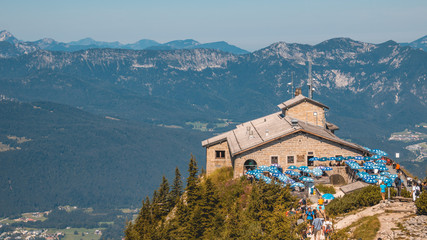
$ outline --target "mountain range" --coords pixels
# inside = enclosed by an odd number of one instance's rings
[[[409,46],[416,49],[421,49],[425,51],[427,51],[427,35],[425,36],[420,38],[416,40],[409,43],[401,43],[402,46]]]
[[[180,40],[176,40],[161,44],[161,43],[148,39],[143,39],[131,44],[123,44],[119,42],[106,42],[93,40],[92,38],[85,38],[80,40],[67,43],[55,41],[54,39],[46,38],[31,42],[27,41],[21,41],[14,37],[10,32],[4,30],[0,32],[0,42],[8,42],[12,44],[16,50],[11,56],[19,55],[19,53],[28,53],[39,49],[53,51],[65,51],[70,52],[89,49],[98,48],[128,49],[137,50],[149,49],[158,50],[187,49],[194,49],[198,48],[215,49],[236,54],[245,54],[250,52],[240,48],[223,41],[208,43],[201,43],[192,39]]]
[[[314,99],[330,107],[326,118],[340,127],[337,136],[371,148],[379,148],[387,152],[393,157],[396,152],[400,153],[399,161],[413,173],[421,177],[425,177],[426,161],[414,162],[415,154],[405,149],[407,143],[388,140],[392,132],[413,128],[427,119],[427,55],[425,51],[389,41],[379,44],[366,43],[346,38],[334,38],[315,45],[279,42],[254,52],[245,54],[235,54],[216,49],[194,48],[194,41],[185,42],[186,49],[174,49],[174,43],[166,49],[155,48],[144,50],[97,48],[74,51],[48,51],[33,45],[24,44],[22,48],[12,41],[0,41],[0,95],[30,104],[36,101],[69,106],[78,115],[108,116],[125,120],[136,127],[164,131],[164,135],[152,135],[149,154],[142,154],[138,161],[144,163],[159,162],[150,155],[160,151],[169,156],[186,157],[193,151],[203,168],[205,161],[199,141],[220,132],[225,131],[237,124],[278,111],[277,105],[292,97],[292,88],[301,87],[306,96],[308,60],[312,62],[315,92]],[[8,135],[20,137],[26,136],[25,132],[15,133],[18,126],[7,123],[4,128],[3,138],[5,142]],[[14,151],[14,159],[22,165],[28,160],[23,151]],[[114,155],[102,155],[108,163],[115,163],[117,154],[124,150],[113,148]],[[92,196],[76,193],[73,201],[89,203]],[[177,144],[176,140],[187,134],[196,134],[192,141]],[[75,157],[83,166],[91,159],[89,154]],[[133,143],[141,146],[141,152],[147,149],[145,140],[134,138]],[[191,129],[197,125],[202,125],[212,132],[201,133]],[[163,163],[165,172],[172,172],[176,164]],[[70,161],[57,153],[58,166]],[[167,131],[180,131],[176,137],[167,137]],[[42,138],[45,134],[35,132],[31,139]],[[149,191],[156,187],[150,183],[143,186]],[[115,186],[123,186],[124,179],[118,179]],[[77,139],[87,137],[82,129],[81,136],[73,135]],[[6,180],[11,177],[6,170],[2,176]],[[75,146],[76,142],[67,142],[62,146]],[[39,150],[46,154],[54,147]],[[94,145],[94,149],[108,148],[107,142],[102,148]],[[0,152],[0,159],[4,159],[3,155],[11,152]],[[146,181],[149,177],[140,176],[141,181]],[[9,160],[8,168],[13,166],[13,161]],[[131,184],[130,190],[139,186]],[[114,204],[129,204],[118,201]],[[108,140],[115,135],[107,135]],[[224,121],[232,124],[224,125]],[[1,186],[7,189],[8,185]]]

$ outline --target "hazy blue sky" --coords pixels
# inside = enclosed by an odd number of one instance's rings
[[[203,43],[223,40],[248,50],[255,50],[279,41],[315,44],[334,37],[349,37],[357,40],[375,43],[383,42],[391,39],[400,42],[412,41],[427,34],[427,0],[255,0],[180,0],[157,0],[153,1],[137,0],[68,0],[0,0],[0,30],[8,30],[19,39],[31,41],[47,37],[66,42],[88,37],[105,41],[119,41],[123,43],[131,43],[144,38],[164,42],[179,39],[193,38]]]

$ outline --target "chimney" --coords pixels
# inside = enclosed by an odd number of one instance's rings
[[[297,126],[298,124],[298,119],[292,119],[291,122],[292,126]]]
[[[301,88],[296,88],[295,91],[295,97],[301,94],[302,94]]]

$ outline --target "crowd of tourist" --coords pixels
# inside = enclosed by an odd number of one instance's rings
[[[302,231],[301,235],[302,239],[306,239],[312,236],[317,240],[322,236],[324,236],[324,239],[329,239],[329,235],[333,230],[333,223],[327,215],[326,217],[325,207],[326,201],[322,198],[318,199],[317,205],[313,205],[309,206],[305,197],[299,200],[299,207],[296,209],[293,208],[291,211],[287,212],[287,215],[297,215],[298,218],[297,223],[298,225],[305,222],[307,224],[307,228]]]

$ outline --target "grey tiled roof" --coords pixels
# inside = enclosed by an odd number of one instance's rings
[[[339,138],[326,128],[299,121],[293,125],[291,121],[293,120],[292,118],[283,116],[280,111],[272,114],[250,121],[237,125],[235,129],[221,134],[203,141],[201,146],[205,147],[217,144],[226,140],[230,149],[230,153],[234,156],[256,147],[297,132],[305,132],[355,149],[366,152],[364,148],[356,144],[343,140]]]

